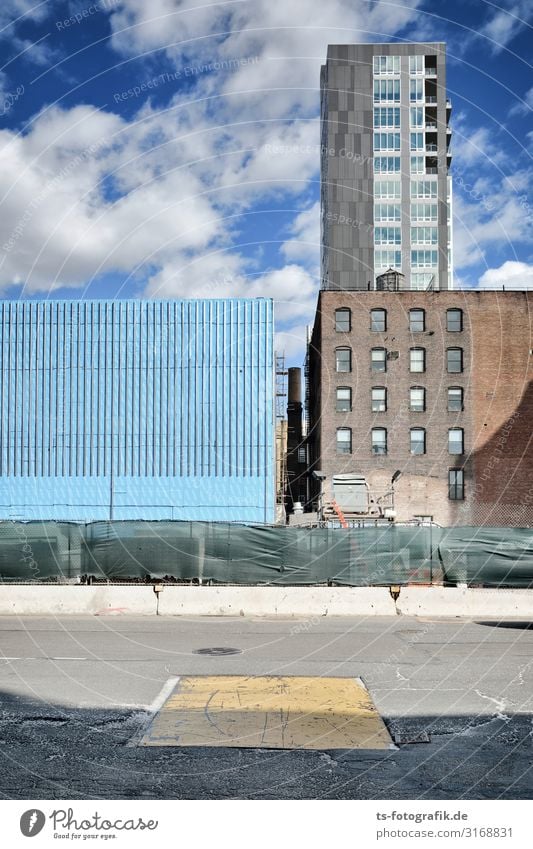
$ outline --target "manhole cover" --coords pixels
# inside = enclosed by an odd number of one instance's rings
[[[228,647],[209,647],[207,648],[201,648],[193,651],[194,654],[203,655],[215,656],[234,655],[242,653],[242,650],[238,648]]]

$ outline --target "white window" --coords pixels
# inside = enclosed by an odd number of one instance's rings
[[[424,412],[426,407],[426,403],[425,396],[426,392],[425,388],[421,387],[410,387],[410,411],[417,412]]]
[[[418,79],[410,79],[410,102],[424,102],[424,79]]]
[[[378,156],[374,158],[374,173],[400,173],[400,156]]]
[[[374,132],[374,151],[400,151],[400,133]]]
[[[391,199],[400,199],[401,195],[401,184],[399,180],[375,180],[374,185],[374,198]]]
[[[413,151],[424,150],[424,132],[411,132],[410,135],[410,150]]]
[[[438,231],[437,227],[411,227],[411,244],[423,244],[436,245],[438,242]]]
[[[387,391],[385,387],[372,387],[372,412],[386,412],[387,406]]]
[[[401,250],[383,249],[376,249],[374,253],[374,265],[375,269],[383,269],[383,270],[391,268],[401,269],[402,262],[401,255]]]
[[[410,190],[411,198],[431,198],[429,199],[437,198],[437,180],[427,179],[422,180],[418,179],[415,179],[410,181]]]
[[[411,333],[421,332],[425,331],[425,309],[414,308],[409,310],[409,329]]]
[[[386,348],[373,348],[371,351],[371,370],[375,372],[386,372]]]
[[[448,401],[447,408],[449,412],[459,412],[463,411],[463,388],[459,387],[448,387]]]
[[[426,433],[424,428],[411,428],[410,433],[410,453],[418,455],[426,453]]]
[[[411,288],[414,290],[427,290],[430,285],[434,282],[435,272],[411,272]]]
[[[401,228],[392,226],[388,227],[386,226],[375,227],[374,238],[375,245],[401,245]]]
[[[400,79],[393,79],[379,80],[374,80],[374,103],[387,102],[400,103]]]
[[[350,454],[352,451],[352,433],[351,428],[338,428],[336,433],[337,435],[336,443],[337,453],[346,454]]]
[[[374,128],[400,128],[400,107],[376,107],[374,110]]]
[[[424,106],[416,106],[414,107],[410,107],[410,126],[415,128],[424,126]]]
[[[410,372],[420,373],[425,372],[425,353],[426,353],[424,348],[410,348]]]
[[[448,430],[448,452],[451,454],[464,454],[464,433],[462,428],[453,428]]]
[[[373,454],[383,455],[387,453],[387,432],[385,428],[373,428],[371,434],[371,445]]]
[[[374,221],[401,221],[401,205],[393,203],[384,203],[380,202],[374,204]]]
[[[338,348],[335,353],[336,357],[336,372],[351,372],[351,348]]]
[[[425,57],[422,55],[409,56],[409,73],[413,75],[424,75],[424,61]]]
[[[387,313],[385,309],[378,308],[370,310],[371,325],[370,329],[374,332],[385,332],[387,325]]]
[[[414,268],[422,268],[426,267],[435,268],[438,266],[438,251],[429,249],[416,249],[411,251],[411,266]]]
[[[352,392],[351,388],[347,387],[337,387],[336,392],[336,412],[350,412],[352,407]]]
[[[411,203],[411,221],[438,221],[438,207],[436,203]]]
[[[410,172],[413,174],[425,174],[425,157],[420,155],[410,156]]]
[[[350,332],[351,328],[351,310],[348,308],[340,308],[335,311],[335,330],[338,332]]]
[[[400,74],[400,56],[390,56],[378,55],[373,57],[373,71],[375,75],[383,75]]]

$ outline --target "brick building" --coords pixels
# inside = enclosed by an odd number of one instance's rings
[[[533,482],[531,448],[533,413],[533,348],[530,292],[524,291],[321,291],[309,351],[309,447],[311,468],[324,472],[323,492],[326,505],[333,497],[334,475],[361,475],[368,485],[370,514],[379,516],[390,503],[392,488],[397,521],[426,516],[443,525],[479,524],[524,526],[533,524]]]

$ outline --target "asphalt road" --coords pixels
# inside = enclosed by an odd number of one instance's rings
[[[433,621],[396,617],[290,619],[105,617],[0,617],[0,798],[70,799],[279,798],[432,799],[532,798],[533,792],[533,630],[524,623],[474,622],[454,619]],[[429,742],[408,742],[391,751],[276,751],[259,749],[138,747],[127,745],[145,725],[155,700],[170,677],[189,674],[361,676],[394,738]],[[216,646],[239,648],[240,654],[216,657],[196,655],[195,650]]]

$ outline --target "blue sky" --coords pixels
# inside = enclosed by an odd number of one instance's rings
[[[319,283],[319,71],[329,43],[438,40],[447,42],[449,95],[453,103],[454,236],[456,284],[463,286],[533,287],[533,167],[531,162],[533,89],[530,60],[532,10],[529,0],[440,2],[360,2],[356,0],[298,0],[281,4],[266,0],[234,0],[219,4],[190,0],[52,0],[38,4],[25,0],[4,0],[0,10],[0,282],[4,297],[176,297],[273,296],[276,300],[278,344],[292,360],[301,358],[306,326],[312,319]]]

